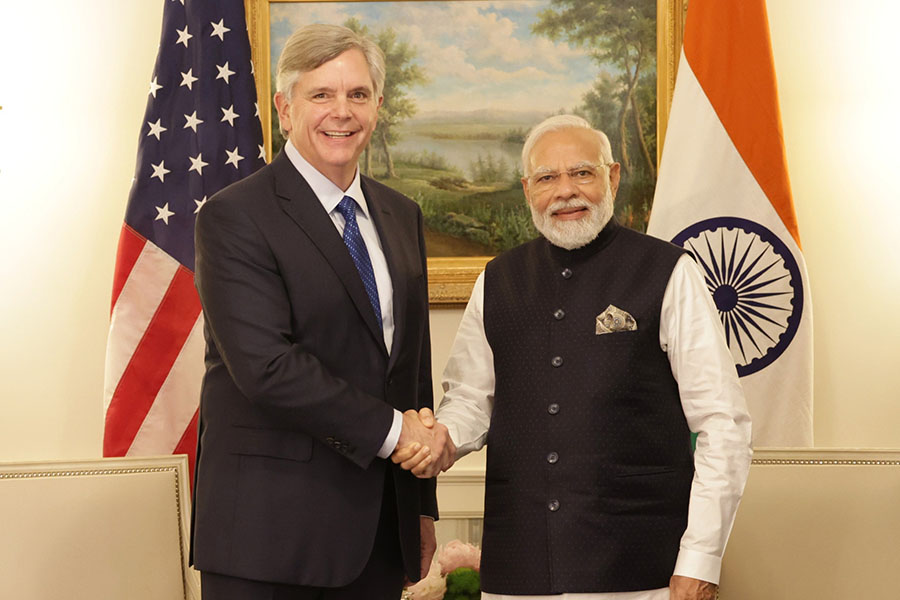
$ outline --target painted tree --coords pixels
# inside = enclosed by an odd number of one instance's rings
[[[426,83],[427,79],[422,69],[413,62],[417,56],[416,49],[407,42],[399,40],[397,34],[391,27],[379,31],[373,38],[384,53],[385,57],[386,76],[383,94],[384,99],[378,114],[378,122],[370,143],[378,146],[384,155],[386,167],[386,177],[397,177],[390,151],[390,146],[398,141],[397,127],[400,123],[414,115],[417,109],[414,99],[408,95],[409,88]],[[352,30],[371,36],[368,28],[355,19],[350,19],[343,24]],[[368,147],[366,153],[366,172],[371,175],[371,158]]]
[[[414,115],[418,110],[413,98],[408,95],[409,88],[427,83],[427,78],[422,69],[412,61],[416,58],[416,49],[407,42],[398,40],[396,32],[391,28],[386,28],[377,35],[376,40],[385,55],[386,69],[386,77],[383,102],[379,112],[379,120],[373,135],[379,142],[385,157],[388,177],[396,177],[389,147],[398,140],[397,127],[400,123]]]
[[[617,138],[622,165],[627,174],[632,174],[638,164],[651,178],[655,178],[655,163],[650,144],[655,138],[647,117],[652,111],[645,105],[649,100],[656,108],[653,95],[648,96],[642,88],[655,85],[656,29],[656,2],[652,0],[552,0],[550,7],[539,14],[533,32],[555,41],[564,40],[571,44],[588,49],[595,62],[602,67],[613,67],[612,77],[601,75],[594,87],[585,97],[585,111],[594,118],[602,117],[603,121],[596,124],[609,131],[611,138]],[[614,107],[616,111],[615,126],[609,129],[606,123]],[[630,146],[632,142],[637,145],[640,158],[633,159]],[[629,122],[633,128],[633,135],[629,135]]]

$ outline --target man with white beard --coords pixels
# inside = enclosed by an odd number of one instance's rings
[[[714,599],[722,557],[750,466],[750,422],[737,374],[716,311],[697,266],[683,249],[618,225],[612,215],[621,167],[613,161],[607,137],[579,117],[564,115],[548,119],[531,130],[523,150],[523,190],[542,237],[495,257],[478,278],[464,315],[443,378],[444,395],[436,419],[448,427],[457,456],[431,459],[409,449],[394,458],[419,476],[433,476],[459,456],[488,445],[481,575],[484,600],[601,600]],[[692,451],[691,431],[699,435]]]

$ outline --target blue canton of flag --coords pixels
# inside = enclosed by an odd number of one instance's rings
[[[138,151],[136,175],[125,219],[126,223],[190,269],[194,268],[193,243],[194,215],[205,200],[223,187],[248,175],[264,165],[264,150],[243,4],[240,0],[227,2],[202,2],[187,0],[186,5],[170,0],[165,8],[160,49],[150,85],[150,94]]]
[[[160,46],[149,89],[149,97],[140,136],[135,175],[119,243],[113,286],[111,320],[107,349],[104,398],[105,414],[104,456],[186,453],[194,460],[199,390],[203,372],[202,310],[193,284],[195,216],[207,199],[223,187],[246,176],[266,164],[243,1],[166,0]]]

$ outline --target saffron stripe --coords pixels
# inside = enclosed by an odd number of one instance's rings
[[[691,0],[684,36],[684,54],[695,76],[736,148],[796,243],[800,246],[799,232],[789,182],[766,9],[764,0],[742,0],[738,2],[723,2],[719,0]]]
[[[201,310],[199,299],[193,284],[193,273],[184,267],[179,267],[158,309],[133,355],[120,380],[107,411],[104,445],[104,456],[121,456],[126,453],[191,331]]]

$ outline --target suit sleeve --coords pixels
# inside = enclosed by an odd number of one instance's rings
[[[234,383],[248,400],[275,419],[281,428],[299,430],[336,449],[364,469],[375,457],[392,424],[393,410],[389,404],[330,374],[314,354],[305,350],[292,340],[290,319],[292,308],[275,256],[255,222],[237,203],[212,199],[198,214],[195,233],[196,259],[195,281],[203,308],[208,330]],[[335,440],[343,442],[336,447]]]
[[[418,242],[423,271],[426,278],[425,295],[422,300],[426,306],[426,315],[422,345],[420,353],[419,378],[419,386],[418,390],[420,407],[427,407],[434,411],[432,370],[429,321],[427,308],[428,304],[427,281],[428,272],[427,267],[427,258],[424,237],[424,225],[422,211],[417,209],[418,231]],[[421,509],[420,514],[438,519],[439,515],[436,496],[436,478],[419,480],[421,487]]]

